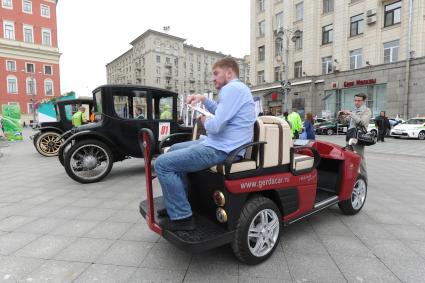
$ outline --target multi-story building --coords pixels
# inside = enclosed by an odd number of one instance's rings
[[[291,0],[251,0],[251,75],[253,86],[253,94],[263,97],[263,106],[274,114],[281,113],[283,101],[281,82],[286,74],[291,84],[287,105],[283,109],[294,107],[304,112],[312,112],[317,115],[334,115],[338,110],[353,108],[353,95],[362,91],[368,95],[368,105],[376,116],[382,110],[387,110],[387,114],[391,116],[400,115],[405,117],[425,113],[425,18],[425,2],[409,0],[322,0],[315,1]],[[289,73],[284,73],[285,63]]]
[[[57,31],[56,10],[57,0],[1,0],[0,13],[0,104],[19,104],[22,113],[29,114],[33,113],[33,97],[35,102],[47,98],[58,96],[60,92],[59,59],[60,55],[57,40]]]
[[[212,80],[212,67],[215,62],[225,56],[221,53],[207,50],[201,47],[185,44],[185,39],[168,34],[152,30],[148,30],[142,34],[130,43],[132,48],[106,65],[107,75],[107,82],[110,84],[139,84],[153,86],[168,89],[176,92],[180,94],[201,93],[214,93],[215,89]],[[235,58],[239,65],[240,71],[240,78],[243,82],[248,83],[249,77],[249,62],[245,59]]]

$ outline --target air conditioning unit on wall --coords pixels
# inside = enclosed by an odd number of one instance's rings
[[[369,11],[368,9],[366,13],[367,17],[370,17],[376,15],[376,11],[371,9]]]
[[[372,25],[372,24],[376,23],[376,16],[372,16],[367,18],[367,23],[368,25]]]

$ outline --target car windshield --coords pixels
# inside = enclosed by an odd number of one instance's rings
[[[403,124],[423,124],[425,123],[425,119],[424,119],[412,118],[414,119],[410,119]]]

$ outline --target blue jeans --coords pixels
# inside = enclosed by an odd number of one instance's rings
[[[224,162],[228,154],[222,151],[200,144],[200,140],[185,142],[173,145],[167,153],[159,156],[155,162],[155,171],[162,189],[166,209],[170,219],[175,220],[186,218],[192,216],[192,211],[187,196],[187,173],[199,171]]]

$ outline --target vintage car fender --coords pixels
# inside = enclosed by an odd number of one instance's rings
[[[64,131],[61,129],[56,127],[50,126],[45,126],[47,127],[43,127],[36,129],[41,132],[44,131],[50,131],[59,132],[57,133],[62,134]]]

